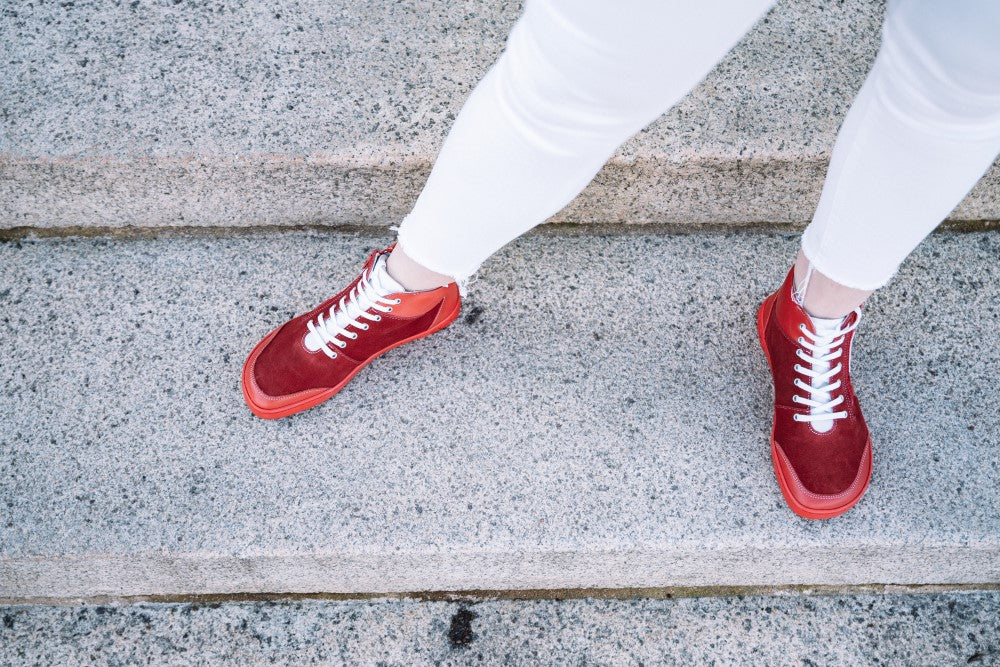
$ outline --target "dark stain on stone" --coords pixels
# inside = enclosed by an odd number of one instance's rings
[[[464,319],[465,324],[474,324],[478,322],[484,310],[481,306],[474,306],[469,310]]]
[[[985,656],[983,653],[977,651],[977,652],[972,655],[967,659],[967,663],[969,664],[977,662],[981,662]]]
[[[466,608],[461,608],[452,616],[448,636],[449,640],[453,647],[469,645],[473,640],[475,636],[472,629],[472,622],[478,615]]]
[[[8,614],[5,614],[3,618],[3,623],[5,628],[9,629],[13,629],[14,625],[14,617]]]

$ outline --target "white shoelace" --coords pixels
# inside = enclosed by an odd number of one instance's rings
[[[356,339],[359,333],[346,330],[350,325],[365,331],[371,326],[361,320],[380,321],[383,316],[369,312],[371,310],[387,313],[393,310],[391,304],[399,304],[402,299],[388,299],[388,295],[399,290],[394,288],[384,269],[384,258],[380,257],[375,266],[369,271],[362,275],[358,283],[350,292],[331,308],[326,319],[321,312],[314,321],[308,321],[307,326],[311,336],[307,336],[306,345],[308,349],[319,349],[332,359],[338,356],[331,346],[342,349],[347,346],[347,341],[341,338]]]
[[[857,327],[861,317],[860,307],[854,310],[856,316],[853,323],[846,327],[838,327],[831,331],[812,332],[804,324],[800,324],[800,331],[805,335],[798,338],[798,344],[803,347],[796,350],[796,355],[810,366],[795,363],[794,370],[810,379],[809,384],[796,377],[793,385],[805,392],[808,396],[793,395],[791,401],[809,406],[810,410],[809,414],[793,414],[793,420],[798,421],[812,422],[815,429],[822,432],[832,428],[834,420],[845,418],[848,414],[845,410],[833,411],[846,400],[843,394],[833,397],[833,393],[843,385],[840,380],[831,383],[830,379],[842,370],[842,362],[831,368],[831,363],[843,355],[842,345],[846,339],[846,335]]]

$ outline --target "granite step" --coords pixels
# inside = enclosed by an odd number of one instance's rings
[[[719,597],[674,599],[464,600],[305,600],[115,604],[0,606],[0,662],[7,664],[180,664],[231,665],[284,664],[395,665],[540,664],[634,665],[651,664],[860,665],[990,665],[1000,663],[1000,593],[994,591],[923,594],[889,594]]]
[[[0,227],[116,227],[395,224],[409,211],[454,117],[474,85],[501,51],[509,28],[520,13],[520,3],[356,0],[249,0],[225,4],[138,1],[12,4],[0,12]],[[738,227],[761,222],[800,226],[812,216],[837,130],[876,53],[884,2],[783,0],[685,100],[619,149],[591,186],[554,220],[571,222],[701,224]],[[1000,168],[994,167],[951,216],[960,221],[1000,220]]]
[[[533,233],[508,246],[485,266],[453,327],[384,356],[328,403],[288,419],[270,422],[251,417],[238,390],[240,366],[252,345],[272,327],[319,302],[353,276],[369,249],[388,242],[389,232],[278,232],[224,237],[171,234],[155,238],[27,238],[0,245],[0,599],[22,600],[112,596],[259,593],[366,593],[662,587],[899,584],[995,584],[1000,582],[1000,425],[996,405],[996,370],[1000,365],[1000,233],[935,233],[904,265],[896,281],[870,301],[855,347],[855,380],[874,436],[875,470],[870,491],[854,510],[834,520],[813,523],[791,514],[777,489],[769,456],[771,382],[755,337],[754,306],[780,282],[796,247],[793,235],[619,233]]]

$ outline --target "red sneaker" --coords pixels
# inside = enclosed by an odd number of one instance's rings
[[[869,432],[850,381],[850,356],[854,330],[860,320],[861,308],[827,328],[818,326],[793,297],[793,271],[790,271],[782,286],[762,303],[757,316],[759,338],[770,366],[775,388],[775,405],[771,444],[772,459],[777,479],[785,499],[793,511],[803,517],[813,519],[830,518],[844,513],[860,500],[868,486],[872,471],[872,448]]]
[[[457,318],[460,308],[460,296],[456,283],[425,291],[406,292],[386,271],[385,264],[393,245],[372,252],[358,277],[341,292],[307,313],[296,317],[277,328],[256,345],[245,362],[242,374],[242,391],[247,404],[254,414],[264,419],[277,419],[308,409],[332,397],[366,365],[381,354],[395,347],[443,329]]]

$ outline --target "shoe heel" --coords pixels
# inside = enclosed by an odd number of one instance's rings
[[[445,328],[455,321],[460,313],[461,309],[461,301],[458,301],[452,313],[444,317],[429,330],[428,334],[437,332]]]

